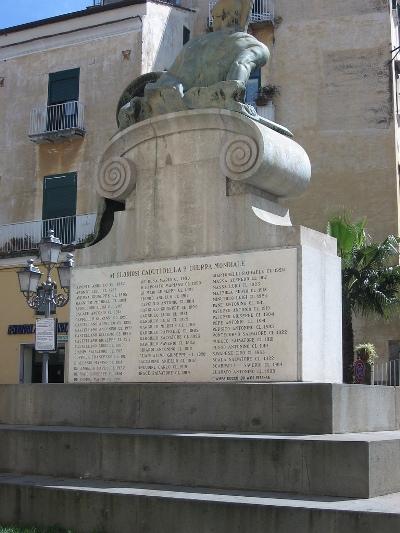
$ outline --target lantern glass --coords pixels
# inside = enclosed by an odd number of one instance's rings
[[[18,276],[20,288],[21,292],[28,293],[36,293],[41,277],[41,273],[39,269],[33,265],[33,260],[29,260],[27,266],[19,271],[18,272]]]
[[[56,264],[58,261],[62,245],[60,239],[54,237],[54,230],[49,230],[47,237],[42,238],[41,242],[39,243],[39,247],[40,257],[43,264],[47,265],[52,264]]]
[[[57,267],[60,284],[61,288],[68,290],[70,289],[71,269],[73,268],[74,264],[73,254],[69,253],[68,252],[66,260]]]
[[[61,288],[65,289],[69,289],[70,288],[71,268],[69,265],[67,267],[63,262],[57,269]]]

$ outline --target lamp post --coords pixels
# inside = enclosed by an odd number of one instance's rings
[[[50,230],[47,236],[42,238],[39,244],[39,250],[41,263],[46,267],[46,280],[39,284],[42,274],[38,267],[34,266],[34,259],[28,259],[26,267],[18,271],[20,289],[24,296],[29,307],[36,310],[44,307],[45,314],[45,318],[50,318],[52,306],[59,307],[65,306],[69,300],[70,282],[71,270],[74,264],[73,255],[69,253],[65,261],[58,264],[60,254],[62,245],[61,240],[54,236],[54,231]],[[42,383],[48,383],[48,364],[49,352],[42,352]],[[50,272],[56,265],[60,282],[63,293],[58,293],[56,284],[51,278]]]

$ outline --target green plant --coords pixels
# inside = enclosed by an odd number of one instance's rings
[[[275,95],[279,95],[280,94],[280,90],[278,86],[270,84],[267,84],[259,89],[256,100],[256,104],[259,105],[265,105],[270,101],[272,100]]]
[[[83,246],[87,246],[91,245],[94,240],[96,236],[94,232],[93,232],[89,234],[79,243],[79,244]]]
[[[259,95],[265,96],[271,99],[273,96],[281,94],[280,93],[280,89],[278,86],[270,84],[264,85],[266,86],[261,87],[259,91]]]
[[[342,260],[342,311],[343,351],[343,380],[347,383],[351,383],[354,351],[353,313],[365,316],[374,314],[387,319],[399,311],[400,305],[400,268],[398,264],[399,248],[399,238],[390,234],[382,243],[372,242],[365,229],[366,221],[351,222],[347,215],[341,215],[331,219],[328,224],[328,234],[336,238],[338,243],[338,253]]]
[[[374,345],[370,343],[364,343],[356,346],[354,351],[355,361],[353,367],[353,383],[369,384],[373,384],[373,378],[372,369],[375,361],[378,357],[376,350]],[[364,370],[362,372],[359,363],[362,362]]]
[[[359,358],[366,363],[373,365],[375,361],[378,357],[375,347],[372,343],[363,343],[365,344],[360,344],[355,347],[354,354],[356,358]]]

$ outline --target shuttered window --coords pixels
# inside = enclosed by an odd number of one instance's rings
[[[47,176],[44,178],[43,189],[43,199],[42,218],[46,219],[63,217],[75,215],[76,213],[77,185],[77,172],[59,175]]]
[[[48,93],[48,105],[54,105],[72,101],[79,100],[79,82],[80,68],[65,70],[49,74]]]
[[[61,175],[47,176],[44,178],[43,191],[43,203],[42,212],[43,226],[42,231],[45,236],[51,228],[55,231],[55,236],[59,238],[63,244],[71,244],[75,241],[76,227],[77,178],[77,173],[69,173]]]

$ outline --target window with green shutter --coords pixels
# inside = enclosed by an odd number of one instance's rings
[[[79,100],[79,83],[80,71],[79,67],[74,69],[70,69],[49,74],[48,93],[48,106],[52,105],[59,104],[71,101],[75,101]]]
[[[47,122],[47,131],[58,131],[77,127],[79,93],[79,83],[80,69],[76,68],[57,72],[49,74],[48,93]]]
[[[44,177],[43,188],[43,204],[42,208],[43,230],[43,234],[46,235],[49,229],[53,229],[56,236],[65,244],[70,244],[74,242],[75,238],[76,221],[75,217],[76,213],[77,193],[77,172],[63,174]]]

